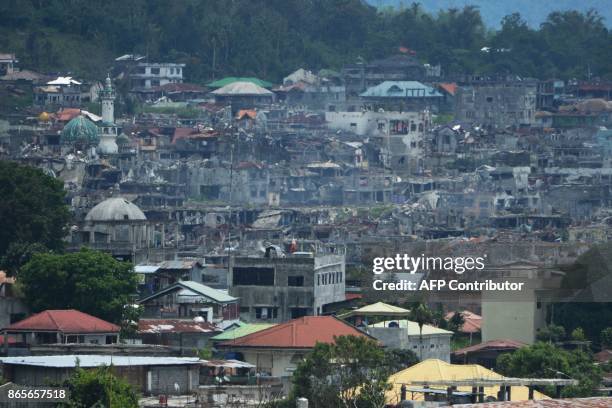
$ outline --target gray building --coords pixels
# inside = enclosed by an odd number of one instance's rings
[[[450,362],[450,342],[453,332],[428,325],[422,326],[422,335],[417,322],[408,320],[396,320],[392,321],[385,321],[373,324],[367,326],[366,332],[380,341],[385,347],[396,349],[412,350],[417,356],[422,361],[426,359],[438,359],[446,362]]]
[[[148,395],[165,394],[189,394],[197,390],[199,383],[200,358],[178,357],[152,357],[130,356],[90,355],[56,355],[52,356],[11,357],[0,358],[3,377],[16,384],[35,387],[47,386],[51,383],[59,383],[71,376],[77,366],[86,369],[112,365],[113,373],[129,382],[137,392]]]
[[[281,322],[298,317],[324,314],[326,305],[345,300],[345,255],[313,255],[309,253],[297,253],[286,257],[237,257],[233,259],[230,271],[230,295],[240,298],[240,318],[248,322],[256,322],[260,321]]]
[[[496,127],[530,125],[535,123],[536,101],[538,82],[532,79],[514,79],[492,80],[485,80],[473,81],[458,88],[456,96],[456,115],[458,120],[479,123]]]

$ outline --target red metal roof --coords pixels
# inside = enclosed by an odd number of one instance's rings
[[[217,346],[226,347],[285,348],[313,348],[317,342],[328,343],[334,343],[334,336],[351,335],[363,337],[370,337],[353,326],[332,316],[306,316],[289,321],[234,340],[221,343]]]
[[[494,340],[455,350],[452,354],[458,355],[462,355],[483,350],[492,350],[490,349],[505,350],[518,349],[527,345],[527,344],[522,342],[509,339],[503,339],[501,340]]]
[[[114,333],[120,331],[120,327],[114,324],[85,313],[72,309],[67,310],[47,310],[31,316],[23,320],[11,325],[4,329],[10,332],[21,331],[43,331],[67,333],[73,334],[82,333]]]

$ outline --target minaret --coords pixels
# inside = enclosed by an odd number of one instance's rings
[[[112,86],[110,76],[107,76],[103,90],[100,91],[99,95],[102,106],[102,123],[100,127],[100,142],[98,148],[99,152],[103,154],[116,154],[118,151],[118,147],[116,142],[117,132],[117,127],[114,122],[114,108],[115,92]]]
[[[114,124],[114,107],[115,93],[112,87],[110,76],[107,76],[104,89],[100,91],[100,97],[102,105],[102,122],[110,124]]]

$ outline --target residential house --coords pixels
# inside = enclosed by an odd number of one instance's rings
[[[60,107],[69,107],[76,108],[81,106],[84,101],[82,98],[82,83],[69,76],[65,77],[59,77],[48,82],[45,85],[34,87],[34,104],[38,106],[47,106],[53,109]]]
[[[252,109],[261,106],[265,106],[270,104],[274,101],[275,97],[274,93],[252,82],[241,81],[237,81],[224,86],[211,92],[211,94],[214,98],[216,103],[231,105],[232,115],[236,115],[236,113],[242,109]]]
[[[307,316],[288,321],[266,329],[235,339],[230,340],[217,344],[217,348],[227,352],[238,353],[242,360],[255,365],[259,373],[263,373],[276,377],[291,377],[295,369],[304,356],[314,348],[317,343],[334,343],[335,336],[350,335],[360,337],[370,337],[356,328],[343,321],[331,316]]]
[[[443,95],[437,90],[429,86],[416,81],[385,81],[377,85],[370,87],[359,95],[365,105],[370,106],[373,110],[377,110],[381,109],[395,111],[417,111],[428,110],[437,111],[443,99]]]
[[[38,313],[16,323],[11,324],[3,329],[4,338],[16,338],[16,347],[27,347],[44,344],[71,343],[113,344],[118,342],[120,327],[111,323],[74,309],[67,310],[48,310]],[[5,341],[5,353],[8,345]]]
[[[219,323],[225,321],[238,319],[238,299],[222,291],[214,289],[194,281],[179,281],[155,293],[140,300],[139,303],[144,306],[143,318],[153,319],[172,318],[185,318],[192,319],[197,316],[202,317],[206,322]]]
[[[196,317],[192,319],[140,319],[138,323],[137,333],[143,344],[151,344],[168,346],[172,349],[179,351],[181,355],[191,354],[206,347],[211,337],[221,332],[221,328],[210,322],[205,320],[201,317]]]
[[[116,376],[125,380],[139,393],[147,395],[170,394],[177,395],[190,394],[197,391],[199,383],[200,360],[196,357],[177,357],[106,355],[52,355],[54,356],[8,357],[0,358],[3,374],[6,379],[22,386],[37,387],[44,387],[52,383],[61,383],[69,378],[77,368],[92,369],[102,366],[109,366]]]
[[[487,368],[495,369],[497,359],[501,354],[513,352],[528,345],[519,341],[507,339],[502,339],[500,340],[493,340],[455,350],[451,355],[453,363],[464,364],[478,364]]]

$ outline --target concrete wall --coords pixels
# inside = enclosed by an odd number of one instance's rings
[[[410,350],[414,352],[419,358],[426,359],[432,358],[450,362],[450,344],[451,334],[445,334],[423,335],[421,342],[418,334],[408,334],[406,329],[399,328],[377,327],[368,327],[368,333],[380,341],[386,347],[395,349]]]
[[[263,373],[267,373],[274,377],[291,377],[305,353],[306,352],[297,352],[285,350],[241,350],[245,361],[256,366],[257,372]]]
[[[291,256],[284,258],[274,258],[238,257],[234,258],[229,280],[230,287],[229,291],[231,295],[240,298],[241,318],[250,322],[263,320],[273,322],[282,322],[298,316],[292,315],[292,309],[299,309],[307,315],[316,315],[322,311],[322,307],[326,304],[345,300],[345,283],[344,256],[334,255],[328,255],[320,257],[299,257]],[[235,268],[245,267],[270,268],[274,269],[274,284],[265,286],[255,285],[234,285],[233,277]],[[257,319],[256,308],[277,308],[276,317],[269,317],[265,319]],[[289,277],[302,277],[304,286],[289,286]],[[327,275],[324,282],[323,275]]]

